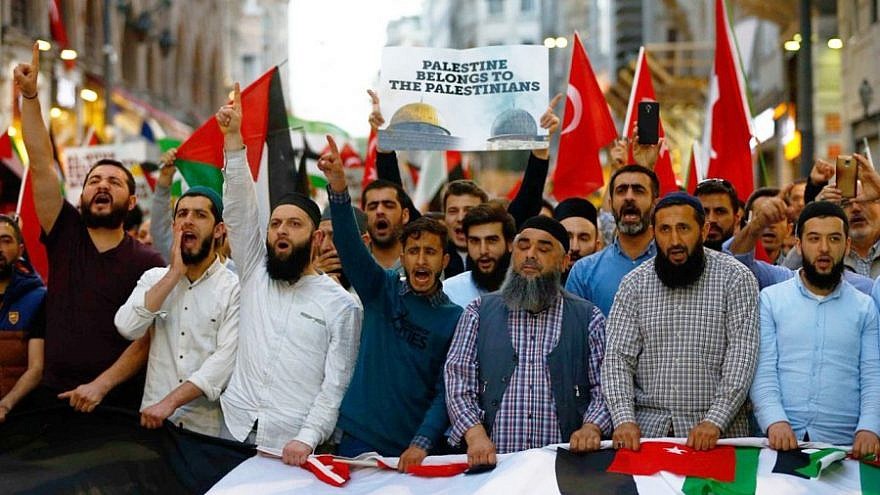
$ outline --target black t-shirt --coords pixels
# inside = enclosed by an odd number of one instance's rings
[[[131,343],[118,334],[114,322],[115,313],[127,299],[143,272],[153,267],[166,266],[161,256],[150,248],[125,235],[119,245],[103,253],[98,252],[78,211],[65,201],[51,232],[42,234],[41,240],[47,247],[50,272],[45,314],[45,364],[43,385],[55,391],[66,391],[93,380],[112,365]],[[143,375],[122,385],[115,395],[126,394],[126,403],[139,403],[143,385]]]

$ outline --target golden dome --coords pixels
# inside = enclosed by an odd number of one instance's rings
[[[437,111],[433,106],[420,102],[407,104],[401,107],[395,112],[390,121],[389,127],[393,127],[397,124],[410,123],[423,123],[440,126],[439,118]]]

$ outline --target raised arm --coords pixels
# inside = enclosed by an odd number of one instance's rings
[[[549,167],[549,156],[550,152],[549,147],[533,150],[530,154],[521,185],[516,195],[508,206],[508,210],[518,226],[530,217],[538,215],[541,210],[543,194]],[[555,96],[542,116],[540,122],[541,127],[548,130],[548,142],[552,139],[559,126],[560,120],[553,109],[564,96],[560,93]]]
[[[240,85],[235,83],[232,102],[220,108],[216,115],[217,122],[224,136],[225,165],[223,170],[224,174],[224,222],[227,226],[228,236],[234,259],[243,283],[265,260],[265,240],[260,233],[260,220],[258,211],[256,191],[247,161],[247,156],[241,132],[242,111]]]
[[[171,196],[170,190],[174,174],[176,169],[174,163],[176,159],[176,147],[165,152],[160,161],[161,165],[160,174],[157,180],[151,206],[151,215],[150,232],[153,239],[153,247],[162,255],[165,260],[170,260],[170,253],[172,242],[172,219]]]
[[[29,167],[33,190],[33,195],[37,218],[44,232],[48,233],[52,230],[62,208],[63,198],[60,184],[53,165],[54,160],[51,140],[46,126],[43,120],[37,88],[39,69],[39,50],[36,42],[32,48],[32,64],[19,64],[14,70],[14,81],[22,97],[21,119],[23,139],[29,158]]]
[[[385,279],[385,271],[375,260],[361,239],[350,202],[342,161],[336,143],[328,134],[327,139],[330,150],[319,159],[318,166],[329,180],[327,187],[331,212],[334,240],[343,270],[361,299],[365,303],[376,296]]]

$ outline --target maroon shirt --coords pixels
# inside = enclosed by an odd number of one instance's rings
[[[127,299],[143,272],[153,267],[166,266],[163,260],[157,252],[126,235],[119,245],[103,253],[98,252],[79,213],[72,205],[65,201],[51,232],[42,234],[41,240],[47,247],[50,274],[46,299],[45,358],[43,385],[56,392],[62,392],[90,382],[111,366],[131,343],[119,334],[114,324],[114,316],[118,309]],[[104,402],[115,402],[119,405],[139,405],[143,389],[143,372],[118,387]]]

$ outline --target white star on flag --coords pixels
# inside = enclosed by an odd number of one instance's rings
[[[676,447],[669,448],[665,448],[664,450],[670,453],[678,455],[682,455],[687,453],[687,451],[679,448],[680,447],[674,446]]]

